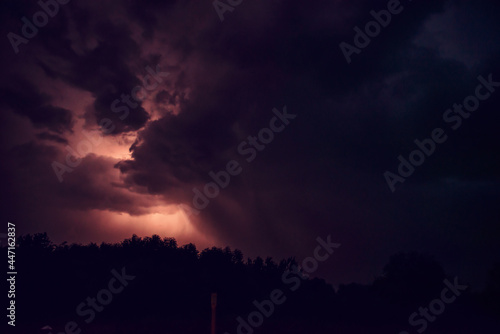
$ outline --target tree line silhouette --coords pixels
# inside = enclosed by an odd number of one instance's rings
[[[65,332],[65,324],[71,321],[77,322],[82,333],[210,333],[210,294],[217,291],[217,333],[237,333],[237,316],[245,319],[255,308],[253,301],[267,300],[272,289],[280,289],[286,294],[286,302],[276,306],[273,314],[259,327],[251,330],[256,333],[399,333],[405,331],[416,334],[418,327],[409,326],[408,317],[420,307],[427,307],[430,301],[439,297],[446,279],[453,281],[454,277],[446,275],[441,265],[429,255],[414,252],[398,253],[390,258],[381,275],[370,284],[341,284],[337,290],[320,278],[305,279],[296,291],[290,292],[281,279],[284,272],[296,269],[297,261],[292,257],[276,262],[271,258],[244,259],[243,253],[236,249],[211,247],[200,251],[192,244],[179,246],[174,238],[162,238],[157,235],[141,238],[136,235],[119,243],[53,244],[46,233],[18,236],[16,254],[17,280],[16,284],[17,328],[26,333],[41,333],[41,328],[49,325],[53,334]],[[434,321],[426,328],[425,333],[480,333],[500,328],[500,265],[496,264],[491,271],[487,287],[481,291],[466,290]],[[112,270],[121,272],[122,268],[135,278],[101,311],[95,313],[95,319],[89,323],[76,312],[77,306],[107,287],[113,277]]]

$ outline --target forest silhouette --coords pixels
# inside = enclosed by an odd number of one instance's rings
[[[109,243],[81,245],[64,243],[57,245],[51,242],[46,233],[18,236],[16,254],[17,279],[16,286],[16,326],[24,333],[65,333],[65,326],[71,321],[78,325],[73,333],[210,333],[210,294],[217,292],[217,333],[396,333],[418,333],[419,326],[411,327],[408,318],[421,307],[428,307],[431,301],[440,297],[446,279],[453,283],[455,278],[446,274],[441,266],[432,256],[415,252],[398,253],[390,258],[381,275],[370,284],[340,284],[337,290],[320,278],[301,279],[301,286],[293,292],[281,277],[288,271],[297,272],[297,261],[292,257],[275,262],[272,258],[245,259],[242,251],[213,247],[198,251],[194,244],[179,246],[174,238],[162,238],[157,235],[142,238],[134,235],[120,243]],[[482,291],[474,291],[470,286],[434,320],[427,325],[424,333],[481,333],[500,328],[500,264],[492,266],[487,286]],[[114,293],[110,302],[95,311],[91,321],[89,314],[81,317],[76,308],[90,297],[94,299],[101,289],[109,289],[110,279],[123,272],[132,277],[119,293]],[[279,288],[287,299],[282,304],[274,306],[273,312],[258,328],[239,326],[238,317],[246,321],[249,314],[257,310],[254,301],[260,302],[269,299],[270,292]],[[115,288],[120,285],[119,280],[114,279]]]

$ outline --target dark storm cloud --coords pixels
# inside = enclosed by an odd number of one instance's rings
[[[145,211],[140,195],[162,195],[168,204],[191,204],[194,186],[200,189],[210,180],[208,172],[222,170],[230,159],[240,161],[243,171],[194,219],[198,228],[252,254],[306,255],[318,235],[332,234],[343,246],[342,270],[324,272],[337,281],[365,280],[376,272],[391,253],[408,248],[431,251],[456,265],[449,249],[454,242],[462,245],[453,249],[465,253],[467,236],[475,220],[486,231],[495,225],[494,200],[479,202],[481,197],[499,198],[492,185],[498,184],[498,95],[493,95],[458,131],[448,133],[450,139],[392,195],[384,180],[383,171],[397,169],[397,156],[411,153],[414,139],[424,139],[435,127],[443,127],[442,113],[474,92],[479,74],[500,80],[498,48],[491,51],[488,44],[475,42],[480,35],[498,36],[499,26],[492,18],[497,5],[482,3],[431,1],[402,2],[405,8],[348,66],[338,43],[354,41],[354,26],[362,27],[372,19],[369,11],[387,8],[387,1],[244,1],[221,22],[210,1],[134,1],[123,3],[72,3],[23,48],[40,51],[36,63],[48,77],[90,93],[95,100],[88,109],[87,121],[111,118],[117,127],[116,133],[139,130],[138,139],[131,147],[132,159],[118,162],[91,155],[51,194],[55,202],[81,211],[95,209],[140,214]],[[111,103],[138,84],[146,66],[154,66],[169,55],[176,55],[172,88],[160,88],[154,97],[152,109],[159,111],[159,118],[152,118],[141,105],[123,120],[110,110]],[[10,93],[2,103],[58,134],[72,124],[59,107],[47,107],[43,117],[21,104],[25,100],[34,105],[51,106],[27,79],[17,81],[22,87],[4,85]],[[289,112],[299,116],[249,164],[237,151],[238,144],[268,125],[274,108],[281,109],[286,105]],[[62,153],[42,145],[16,148],[38,152],[38,168],[47,169],[53,159]],[[55,178],[51,169],[39,187],[22,179],[23,172],[12,168],[9,173],[19,175],[18,182],[27,189],[49,187]],[[450,31],[435,25],[444,14],[460,18],[464,22]],[[125,181],[122,188],[104,181],[114,164]],[[484,236],[479,248],[468,257],[495,249],[492,236]],[[163,52],[142,47],[149,42],[161,45]],[[436,37],[435,28],[445,36],[446,43]],[[10,16],[17,18],[24,10],[12,10]],[[131,37],[138,33],[143,40]]]
[[[68,144],[68,141],[64,138],[61,137],[47,132],[42,132],[44,133],[37,134],[36,137],[43,140],[53,141],[62,144]]]
[[[51,98],[40,91],[37,87],[21,78],[14,78],[7,83],[0,85],[0,107],[8,109],[23,116],[28,117],[35,127],[45,127],[61,135],[64,131],[71,131],[72,123],[72,113],[68,110],[51,105]]]
[[[65,182],[58,183],[51,166],[51,162],[62,160],[56,147],[30,142],[15,147],[3,153],[5,160],[0,169],[1,175],[10,175],[2,180],[2,191],[9,195],[11,205],[6,206],[2,216],[8,220],[15,221],[23,221],[21,227],[23,231],[38,230],[45,228],[54,228],[49,225],[43,227],[47,222],[54,221],[61,223],[59,216],[64,212],[87,212],[91,210],[104,210],[135,215],[145,214],[153,203],[146,198],[142,199],[138,196],[114,184],[119,181],[112,168],[117,160],[89,155],[83,159],[81,165],[71,173],[65,174]]]
[[[187,47],[181,49],[183,53],[198,52],[207,58],[203,67],[189,83],[194,86],[191,99],[183,105],[183,113],[178,117],[167,117],[151,125],[141,136],[144,144],[134,147],[135,166],[126,170],[137,168],[143,160],[145,169],[149,160],[160,160],[166,162],[166,167],[192,169],[199,177],[203,177],[210,165],[206,163],[213,159],[213,165],[223,163],[229,148],[233,149],[240,139],[234,134],[233,126],[239,127],[244,136],[258,129],[266,120],[272,107],[287,103],[297,110],[304,110],[308,121],[316,121],[322,125],[302,130],[302,136],[310,149],[302,153],[314,157],[323,149],[325,143],[342,140],[357,141],[352,144],[367,146],[360,132],[342,133],[351,125],[372,132],[365,135],[384,135],[391,144],[394,140],[384,133],[383,123],[388,116],[365,112],[366,106],[379,97],[376,92],[367,96],[356,89],[363,85],[374,85],[383,77],[400,72],[398,68],[391,69],[389,73],[384,70],[386,63],[370,62],[370,71],[354,71],[346,66],[344,62],[331,60],[342,56],[337,47],[338,33],[335,28],[337,18],[333,15],[329,25],[323,24],[319,39],[315,19],[327,3],[307,5],[307,17],[300,11],[305,5],[295,3],[265,11],[264,20],[257,20],[251,25],[246,25],[253,13],[252,8],[239,7],[234,20],[228,19],[225,26],[212,25],[209,29],[194,34],[198,50],[194,51]],[[419,21],[413,20],[399,32],[401,43],[413,36],[422,18],[440,8],[434,4],[429,8],[417,10]],[[376,8],[374,3],[352,5],[358,15],[352,21],[362,22],[371,8]],[[349,105],[349,101],[328,105],[328,101],[341,100],[348,86],[351,98],[362,99],[359,106]],[[352,116],[327,109],[331,107],[356,108]],[[206,76],[214,78],[210,86],[204,85],[204,80],[194,80]],[[226,64],[232,72],[220,74],[220,64]],[[183,147],[179,154],[172,154],[173,149],[164,146]],[[156,173],[149,183],[158,189],[157,177]],[[344,39],[354,35],[349,31],[341,31]],[[277,149],[271,157],[278,160],[281,150]],[[387,52],[400,51],[399,47],[393,45]],[[334,14],[346,8],[335,8],[329,8]],[[182,161],[176,160],[180,153],[185,156]],[[382,100],[378,109],[387,108]],[[351,87],[345,82],[356,81]],[[323,77],[326,73],[332,73],[328,78]],[[366,116],[370,121],[359,119]],[[246,38],[239,38],[243,32]],[[407,64],[399,64],[400,69]],[[339,123],[335,118],[341,118]]]
[[[385,170],[397,168],[398,154],[409,154],[414,148],[413,140],[426,138],[435,127],[443,127],[442,112],[472,93],[477,84],[477,76],[500,72],[488,49],[477,50],[484,55],[481,65],[472,69],[458,60],[443,57],[437,49],[419,46],[413,43],[430,17],[442,15],[448,10],[445,1],[405,4],[406,9],[348,66],[338,46],[341,41],[352,42],[355,25],[362,27],[371,19],[370,10],[386,9],[387,1],[359,2],[272,3],[245,3],[229,14],[225,20],[193,32],[190,45],[175,44],[183,54],[200,54],[201,63],[193,76],[185,78],[192,89],[189,100],[182,104],[180,116],[168,116],[152,123],[140,133],[140,140],[133,148],[133,160],[118,164],[128,183],[140,185],[155,194],[163,193],[169,201],[191,203],[193,186],[201,189],[210,180],[207,172],[220,170],[231,159],[243,160],[236,148],[240,142],[266,125],[273,107],[288,106],[289,111],[300,115],[296,122],[267,147],[252,164],[243,164],[243,173],[234,179],[200,216],[200,227],[255,251],[255,243],[276,253],[292,248],[299,236],[308,235],[314,241],[316,231],[335,230],[339,237],[352,244],[362,243],[381,248],[370,263],[377,263],[391,252],[410,244],[417,249],[423,247],[419,241],[411,240],[404,230],[418,230],[423,218],[410,215],[424,203],[434,200],[425,190],[413,191],[414,187],[436,187],[448,178],[471,183],[469,196],[478,196],[484,189],[472,186],[474,180],[487,179],[493,182],[498,176],[497,161],[489,159],[497,150],[498,137],[494,132],[499,116],[494,111],[499,102],[493,96],[457,133],[449,133],[450,142],[438,148],[437,153],[404,184],[399,198],[392,197],[382,175]],[[456,202],[446,200],[454,191],[446,185],[440,198],[444,206],[426,209],[442,232],[450,227],[440,219],[439,211],[453,210]],[[368,256],[352,248],[354,263],[344,269],[355,276],[357,262]],[[375,242],[366,232],[378,228],[385,230]],[[488,12],[487,6],[476,5],[476,21]],[[485,215],[484,225],[491,227],[494,219]],[[424,229],[429,234],[433,227],[425,224]],[[209,86],[205,84],[205,77],[213,78]],[[467,11],[467,7],[459,5],[458,12]],[[484,203],[485,210],[492,210],[491,204]],[[477,29],[493,29],[486,25]],[[399,242],[393,238],[402,234]],[[392,246],[380,246],[385,241]],[[449,43],[461,44],[457,39]],[[257,7],[263,15],[257,16]]]
[[[153,55],[148,59],[140,60],[140,48],[131,37],[130,27],[124,23],[111,22],[104,12],[112,10],[111,4],[105,3],[96,5],[90,4],[81,5],[72,2],[60,8],[58,15],[50,19],[50,24],[40,28],[38,34],[31,39],[28,44],[20,46],[19,58],[14,56],[9,42],[6,38],[4,53],[6,59],[12,58],[11,62],[16,62],[30,56],[30,52],[36,51],[35,62],[49,78],[60,79],[74,87],[90,92],[96,98],[92,108],[93,116],[97,122],[104,118],[110,118],[116,126],[114,134],[138,130],[147,122],[149,116],[140,103],[134,108],[126,118],[119,118],[123,115],[112,111],[111,106],[113,101],[120,98],[122,93],[130,95],[131,90],[142,83],[137,77],[146,75],[145,69],[147,65],[154,67],[158,57]],[[34,6],[19,8],[21,6],[5,4],[5,11],[11,14],[10,19],[3,22],[2,31],[13,31],[21,35],[21,16],[30,17],[33,12],[40,11],[40,7]],[[17,21],[12,19],[20,16]],[[26,77],[24,81],[31,81]]]
[[[129,28],[124,25],[115,25],[108,22],[98,22],[87,28],[94,33],[91,38],[101,41],[94,49],[85,49],[83,54],[78,54],[71,50],[60,51],[54,48],[48,47],[48,49],[61,58],[61,63],[49,65],[42,61],[42,66],[46,72],[53,77],[62,79],[74,86],[92,93],[95,98],[93,106],[93,114],[97,122],[104,118],[111,119],[116,128],[113,134],[137,130],[141,128],[147,121],[149,117],[139,101],[137,108],[131,108],[127,117],[123,117],[123,113],[115,113],[111,107],[115,100],[120,100],[122,94],[130,95],[131,90],[142,83],[136,76],[135,70],[142,71],[142,76],[148,73],[145,71],[146,63],[143,69],[134,69],[129,66],[128,62],[139,56],[139,46],[131,39]]]

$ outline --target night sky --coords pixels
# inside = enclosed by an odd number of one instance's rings
[[[0,93],[2,224],[16,223],[18,235],[46,231],[54,242],[115,242],[136,235],[174,237],[182,244],[193,242],[200,249],[213,246],[239,248],[247,256],[310,257],[320,236],[342,245],[315,274],[334,284],[372,281],[393,253],[412,250],[432,254],[450,274],[481,288],[494,261],[500,261],[498,244],[500,84],[500,4],[494,1],[363,1],[235,1],[215,7],[212,1],[187,0],[71,1],[47,9],[52,15],[35,15],[43,9],[36,1],[3,0],[0,5],[2,35]],[[376,14],[386,27],[372,24],[367,36],[365,27]],[[379,12],[390,7],[390,21]]]

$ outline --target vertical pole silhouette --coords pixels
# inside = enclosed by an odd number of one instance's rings
[[[211,334],[215,334],[216,324],[216,309],[217,297],[217,293],[212,293],[211,296],[211,303],[212,313],[211,330]]]

